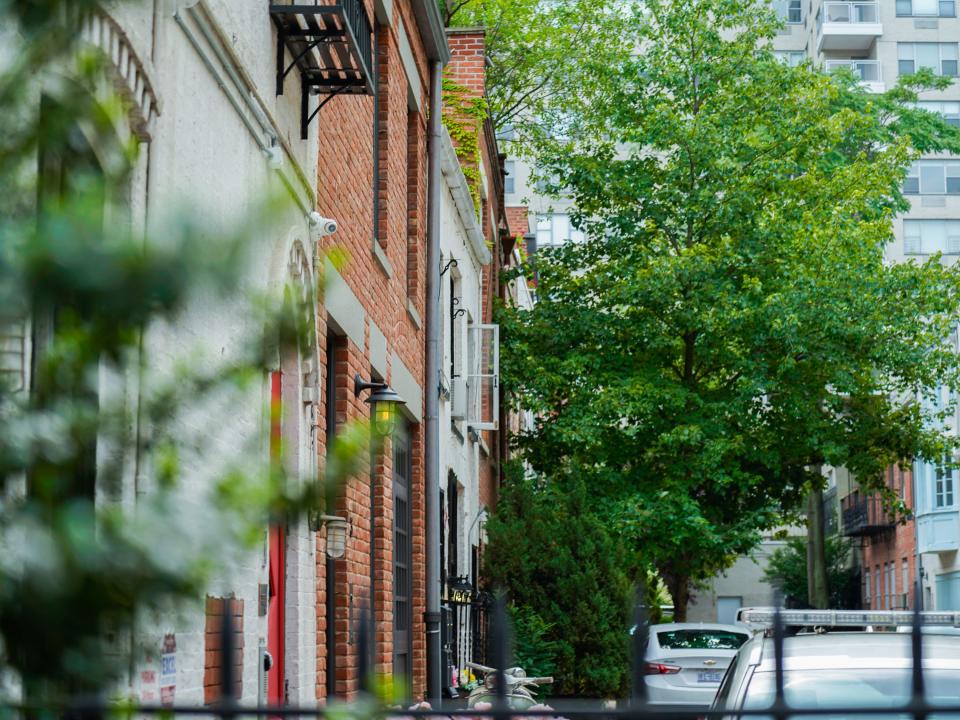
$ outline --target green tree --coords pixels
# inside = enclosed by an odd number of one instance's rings
[[[590,509],[588,487],[573,479],[562,488],[551,484],[539,484],[523,477],[518,465],[513,467],[495,512],[487,524],[489,542],[484,555],[485,576],[495,586],[508,592],[516,636],[516,656],[529,674],[555,676],[554,693],[567,696],[604,698],[622,696],[628,687],[628,627],[631,593],[628,552],[610,530],[605,520]]]
[[[447,27],[481,27],[485,28],[487,55],[492,62],[485,72],[490,116],[495,128],[500,129],[511,126],[524,137],[538,130],[559,106],[567,112],[581,107],[582,87],[593,83],[591,66],[611,56],[618,46],[616,29],[620,18],[616,3],[608,0],[438,0]]]
[[[807,539],[799,537],[788,538],[786,545],[775,550],[770,557],[764,573],[764,580],[779,588],[783,594],[785,603],[794,607],[806,607],[808,596]],[[828,598],[828,607],[836,609],[859,608],[859,589],[857,576],[850,566],[852,543],[842,536],[830,536],[825,539]]]
[[[867,485],[880,488],[883,468],[905,457],[938,458],[956,442],[937,430],[937,419],[917,399],[940,384],[958,387],[958,356],[944,341],[960,317],[959,274],[936,259],[894,265],[885,261],[895,215],[908,207],[900,191],[906,168],[919,150],[960,149],[960,132],[909,103],[929,77],[908,78],[885,96],[868,95],[850,76],[829,77],[808,66],[787,68],[768,49],[778,21],[748,0],[646,1],[633,18],[626,47],[640,49],[597,73],[592,114],[567,117],[556,142],[543,144],[539,157],[554,191],[568,191],[588,240],[537,257],[539,303],[533,310],[503,309],[505,384],[523,406],[538,413],[534,431],[519,441],[535,471],[553,473],[563,467],[589,477],[596,501],[610,504],[612,523],[661,574],[674,600],[677,620],[684,619],[691,585],[711,576],[758,543],[761,531],[789,519],[809,491],[822,485],[819,465],[847,466]]]

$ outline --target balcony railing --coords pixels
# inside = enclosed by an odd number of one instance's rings
[[[866,60],[842,59],[838,60],[827,60],[824,67],[829,74],[843,68],[848,68],[864,82],[873,83],[877,83],[882,82],[881,69],[880,64],[878,60]]]
[[[879,2],[825,2],[822,9],[822,17],[825,23],[880,23]]]
[[[875,38],[882,34],[882,26],[880,20],[879,2],[840,2],[830,1],[824,3],[817,17],[817,31],[818,51],[829,50],[860,50],[868,48]]]
[[[881,498],[877,495],[870,495],[865,497],[853,496],[845,498],[842,502],[842,514],[843,534],[847,536],[868,536],[881,533],[895,526],[895,518],[883,505]]]

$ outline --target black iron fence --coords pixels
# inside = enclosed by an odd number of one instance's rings
[[[237,686],[234,665],[225,661],[219,669],[219,685],[227,692],[213,704],[169,706],[106,701],[101,698],[81,697],[62,702],[38,700],[0,705],[0,718],[68,718],[72,720],[92,720],[107,716],[211,716],[231,720],[238,718],[331,718],[336,720],[396,718],[406,720],[414,718],[489,718],[507,720],[540,717],[573,720],[654,720],[706,720],[710,718],[743,718],[760,717],[769,720],[786,720],[791,717],[870,718],[874,720],[883,717],[919,720],[941,720],[960,717],[960,635],[955,636],[958,654],[946,663],[955,689],[946,703],[942,695],[933,704],[927,694],[924,657],[925,625],[938,616],[918,610],[900,615],[910,617],[910,688],[907,700],[894,706],[877,707],[847,696],[834,706],[791,705],[785,694],[784,640],[788,635],[783,616],[793,611],[774,609],[768,635],[771,639],[774,659],[774,690],[772,703],[761,707],[726,707],[696,708],[680,705],[656,705],[648,702],[643,663],[649,629],[645,607],[637,606],[632,641],[632,689],[630,697],[615,701],[583,701],[522,708],[511,707],[505,683],[493,683],[490,704],[481,708],[438,702],[432,707],[420,704],[410,708],[392,707],[377,700],[372,665],[374,631],[367,614],[358,625],[360,692],[355,700],[322,707],[242,704],[230,691]],[[490,663],[494,668],[509,668],[509,628],[503,600],[492,603],[489,631]],[[230,616],[225,613],[220,638],[225,657],[232,657],[238,650]],[[960,614],[943,612],[940,617],[950,616],[955,621]]]

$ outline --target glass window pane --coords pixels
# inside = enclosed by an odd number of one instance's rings
[[[569,238],[570,229],[569,218],[566,214],[557,214],[553,216],[553,233],[557,241],[563,241]]]
[[[938,0],[913,0],[913,14],[918,15],[938,15]]]
[[[944,175],[944,165],[937,163],[926,163],[921,165],[920,170],[920,185],[921,193],[926,194],[942,194],[945,192]]]
[[[939,13],[941,17],[956,17],[956,8],[954,0],[940,0],[939,7]]]
[[[946,223],[941,220],[929,220],[922,223],[921,228],[921,241],[924,254],[932,254],[945,251],[946,247]]]
[[[912,5],[911,0],[896,0],[896,15],[908,16],[912,14]]]
[[[682,629],[657,633],[657,640],[662,649],[699,649],[732,650],[737,649],[747,641],[749,635],[723,630],[713,630]]]
[[[942,67],[941,74],[946,77],[956,77],[958,74],[958,60],[944,60],[942,63]]]
[[[914,66],[914,62],[911,60],[899,60],[898,63],[898,73],[901,75],[906,75],[911,74],[915,72]]]
[[[940,54],[942,59],[949,60],[958,60],[958,47],[957,43],[940,43]]]
[[[914,49],[914,43],[898,43],[898,57],[901,61],[915,58]]]
[[[928,68],[939,74],[940,70],[940,51],[939,44],[935,43],[915,43],[915,49],[916,63],[917,67]]]
[[[903,191],[906,194],[919,194],[920,190],[919,177],[915,176],[909,176],[904,180]]]

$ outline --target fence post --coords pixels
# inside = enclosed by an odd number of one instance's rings
[[[234,664],[236,651],[233,612],[234,601],[228,598],[224,602],[224,607],[220,626],[222,660],[221,658],[220,676],[221,696],[218,701],[219,707],[219,717],[225,720],[231,720],[236,714],[237,703],[236,690],[236,679],[234,675]]]
[[[775,600],[773,631],[773,637],[775,668],[775,689],[774,712],[776,720],[785,720],[787,716],[784,687],[784,638],[785,632],[782,613],[782,597],[778,591]]]
[[[646,602],[646,588],[644,584],[640,584],[636,590],[634,609],[634,623],[632,637],[632,681],[630,706],[635,709],[645,705],[647,700],[647,693],[645,681],[645,656],[648,642],[649,624],[649,614]]]
[[[915,584],[915,599],[912,617],[911,638],[912,662],[912,672],[911,705],[914,709],[914,719],[921,720],[926,717],[925,706],[926,706],[925,691],[922,662],[922,619],[919,600],[921,590],[919,582]]]
[[[506,671],[510,662],[509,635],[508,620],[506,608],[506,593],[501,591],[496,593],[493,610],[492,642],[493,646],[493,664],[496,670],[496,696],[494,704],[494,720],[510,720],[510,709],[507,702]]]

